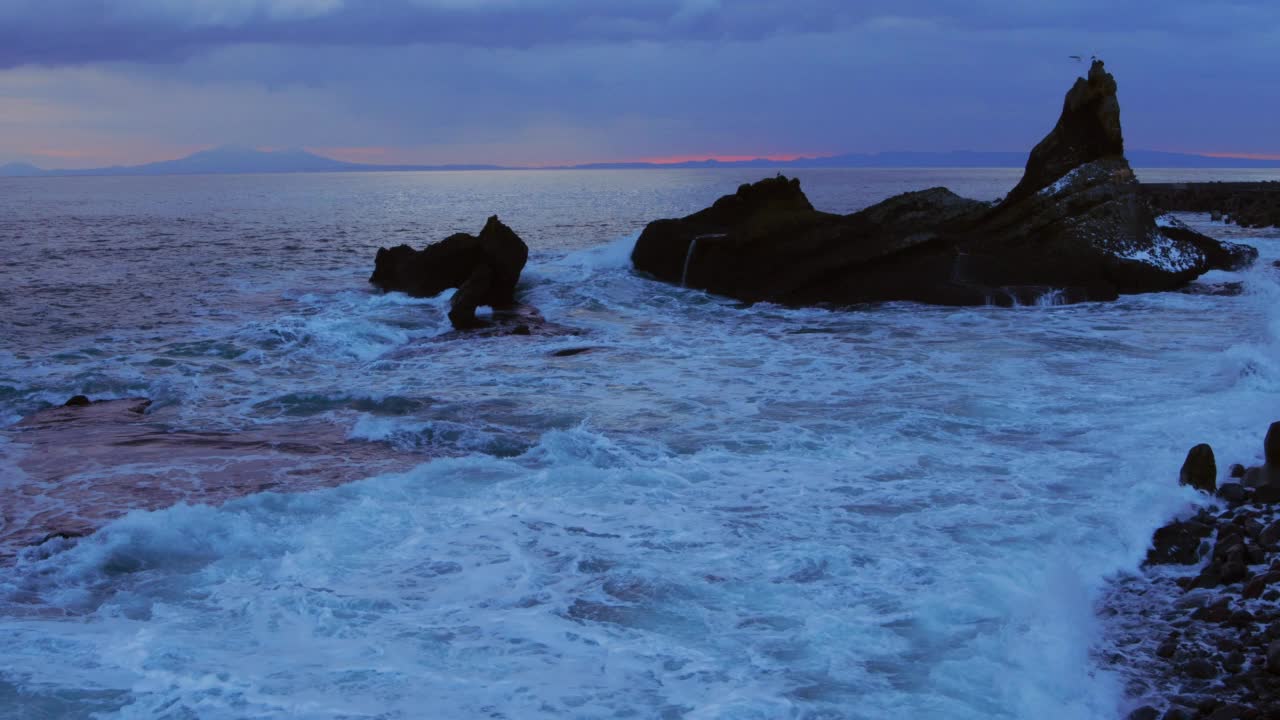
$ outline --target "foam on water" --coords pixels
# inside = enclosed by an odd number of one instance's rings
[[[579,329],[578,336],[447,339],[443,298],[419,302],[365,292],[348,268],[290,276],[256,275],[256,301],[203,321],[184,336],[118,333],[103,356],[69,353],[59,365],[1,358],[0,384],[21,388],[15,408],[89,384],[170,394],[165,412],[188,424],[252,427],[303,421],[337,424],[343,437],[423,455],[414,469],[302,494],[259,494],[226,503],[131,513],[77,543],[55,541],[0,569],[0,706],[28,715],[362,718],[448,717],[927,718],[1119,718],[1123,680],[1097,669],[1090,651],[1101,641],[1091,608],[1106,575],[1138,564],[1155,526],[1199,501],[1175,480],[1186,448],[1209,441],[1223,458],[1253,458],[1280,393],[1275,238],[1255,240],[1264,255],[1255,268],[1205,279],[1243,282],[1242,297],[1164,294],[1053,308],[931,308],[904,304],[850,311],[750,306],[638,277],[628,269],[632,238],[571,252],[535,248],[522,293],[552,321]],[[593,352],[556,358],[569,343]]]

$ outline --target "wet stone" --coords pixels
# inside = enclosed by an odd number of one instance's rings
[[[1218,670],[1212,661],[1205,658],[1197,658],[1190,661],[1184,665],[1183,671],[1187,676],[1198,679],[1212,679],[1218,676]]]
[[[1253,492],[1251,498],[1252,502],[1259,504],[1265,504],[1270,505],[1280,503],[1280,484],[1273,483],[1257,487]]]
[[[1217,489],[1217,496],[1229,503],[1242,503],[1247,499],[1248,495],[1246,490],[1240,483],[1225,483]]]
[[[1238,628],[1245,628],[1254,623],[1254,616],[1249,612],[1245,610],[1239,610],[1232,613],[1225,624]]]

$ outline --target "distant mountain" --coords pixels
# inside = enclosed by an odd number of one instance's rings
[[[21,177],[38,176],[46,172],[37,167],[28,163],[15,162],[3,165],[0,165],[0,177]]]
[[[215,174],[240,174],[379,171],[501,169],[492,165],[453,165],[431,166],[397,165],[373,165],[344,162],[298,149],[267,151],[235,146],[224,146],[198,152],[183,158],[140,165],[68,170],[42,170],[29,164],[21,163],[0,166],[0,176],[137,176]]]
[[[526,169],[483,164],[427,165],[376,165],[344,162],[302,150],[262,151],[245,147],[225,146],[195,153],[184,158],[141,165],[69,170],[44,170],[26,163],[16,163],[0,166],[0,177],[89,176],[119,175],[136,176],[207,174],[251,174],[274,173],[428,171]],[[734,168],[800,169],[809,168],[1023,168],[1028,154],[1019,152],[977,152],[973,151],[927,152],[900,151],[865,154],[848,154],[787,160],[758,159],[737,161],[700,160],[677,163],[647,163],[643,162],[601,163],[561,166],[549,169]],[[1131,165],[1138,168],[1280,168],[1280,160],[1212,157],[1203,155],[1136,150],[1127,153]]]
[[[300,149],[276,151],[260,151],[256,149],[232,146],[225,146],[195,153],[184,158],[147,164],[125,168],[106,168],[121,174],[155,175],[160,174],[225,174],[258,173],[326,172],[351,169],[355,165],[310,153]]]
[[[707,168],[725,167],[766,168],[1021,168],[1025,167],[1028,155],[1022,152],[990,152],[968,151],[930,152],[897,151],[865,154],[848,154],[787,160],[755,159],[736,161],[701,160],[676,163],[597,163],[570,167],[575,169]],[[1280,160],[1267,160],[1215,157],[1203,155],[1140,150],[1126,152],[1131,165],[1138,168],[1215,168],[1230,169],[1253,168],[1280,168]]]

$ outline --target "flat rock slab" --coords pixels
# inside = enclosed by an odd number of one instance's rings
[[[133,509],[154,510],[180,503],[213,504],[264,491],[299,492],[330,487],[388,472],[406,469],[423,461],[423,457],[400,452],[384,444],[347,440],[344,428],[331,423],[312,421],[260,425],[237,431],[205,431],[177,427],[165,411],[147,415],[148,400],[138,398],[97,402],[81,407],[58,407],[40,411],[2,432],[9,441],[5,449],[15,456],[18,477],[5,478],[0,485],[0,563],[11,562],[18,551],[50,537],[81,537]]]

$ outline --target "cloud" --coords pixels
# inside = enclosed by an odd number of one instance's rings
[[[838,34],[868,24],[927,24],[959,31],[1032,31],[1049,28],[1059,31],[1196,33],[1197,37],[1218,34],[1241,34],[1280,25],[1280,9],[1270,0],[1238,0],[1210,5],[1197,0],[1134,0],[1124,3],[1096,0],[1027,3],[1018,0],[794,0],[784,3],[773,0],[378,0],[92,0],[7,0],[0,4],[0,66],[80,64],[98,61],[174,62],[221,47],[248,44],[299,46],[398,46],[444,44],[498,48],[646,41],[664,43],[757,40],[784,34]]]
[[[736,155],[892,150],[1025,150],[1053,125],[1065,89],[1082,67],[1067,61],[1068,54],[1103,55],[1120,81],[1126,135],[1131,147],[1277,153],[1270,122],[1280,111],[1273,56],[1280,39],[1280,7],[1252,2],[1205,6],[1185,0],[1156,4],[1140,0],[1120,6],[1098,0],[1025,4],[1009,0],[925,1],[739,0],[384,0],[245,0],[181,2],[138,0],[87,3],[81,0],[43,0],[44,16],[28,0],[0,0],[0,69],[0,146],[0,160],[32,158],[28,149],[61,146],[100,153],[115,146],[136,153],[217,144],[365,148],[390,162],[555,163],[701,154]]]

